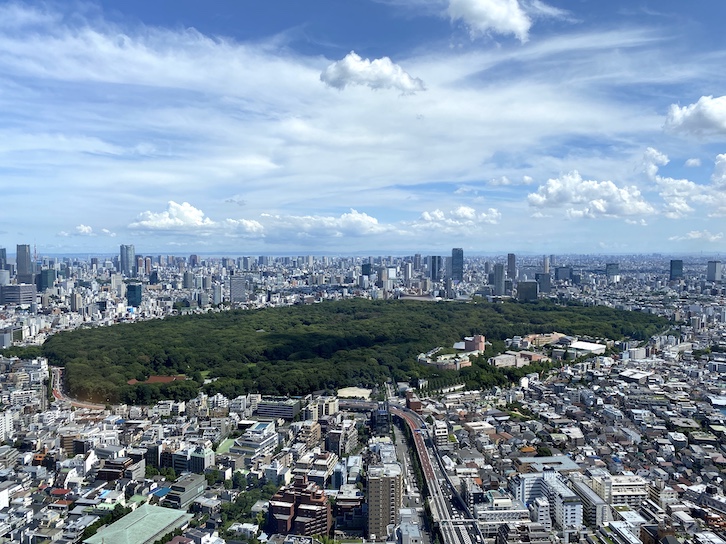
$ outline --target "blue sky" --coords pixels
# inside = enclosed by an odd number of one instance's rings
[[[726,46],[720,26],[726,15],[725,2],[557,0],[419,0],[268,2],[137,1],[0,3],[0,248],[35,242],[40,253],[111,253],[122,243],[134,243],[138,253],[379,253],[445,252],[456,245],[471,255],[505,251],[548,253],[724,252],[726,248]]]

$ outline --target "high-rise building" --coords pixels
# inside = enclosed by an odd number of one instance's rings
[[[708,261],[707,270],[707,281],[714,282],[718,282],[722,281],[722,265],[721,261]]]
[[[134,276],[136,273],[136,268],[137,264],[136,261],[135,248],[133,244],[127,245],[122,244],[120,247],[120,256],[119,265],[121,273],[127,276]]]
[[[543,257],[543,273],[548,274],[550,273],[550,257],[546,255],[544,256]]]
[[[422,258],[421,254],[415,254],[414,257],[413,262],[413,266],[414,270],[418,271],[421,269],[422,263]]]
[[[669,277],[670,281],[672,281],[683,278],[683,260],[670,260],[670,272]]]
[[[531,280],[529,281],[522,281],[517,284],[517,297],[519,301],[524,302],[529,302],[538,300],[539,289],[539,285],[537,281]]]
[[[16,246],[16,257],[17,279],[17,283],[22,283],[31,284],[35,283],[31,256],[30,245],[26,244],[20,244]]]
[[[53,286],[56,278],[56,270],[51,268],[46,268],[41,270],[37,277],[37,287],[38,291],[42,293]]]
[[[242,302],[246,302],[247,298],[246,289],[246,282],[244,277],[240,274],[232,274],[229,279],[230,289],[230,303]]]
[[[134,307],[138,307],[141,305],[142,297],[142,285],[139,283],[135,283],[133,284],[128,284],[126,293],[127,297],[128,305]]]
[[[6,266],[7,262],[7,252],[5,248],[0,247],[0,270],[4,270]]]
[[[451,279],[454,281],[463,281],[463,248],[452,248],[451,265]]]
[[[609,282],[616,283],[620,281],[620,276],[619,263],[607,263],[605,273],[606,271],[606,277]]]
[[[493,268],[493,288],[495,296],[503,296],[505,293],[505,276],[504,265],[500,263],[496,263]]]
[[[539,293],[548,294],[551,292],[551,277],[549,273],[539,273],[534,276],[539,286]]]
[[[516,280],[516,257],[514,253],[509,253],[507,257],[507,266],[506,275],[507,279]]]
[[[398,514],[402,504],[403,492],[403,482],[401,466],[397,463],[386,463],[381,465],[369,467],[367,479],[368,503],[368,537],[377,541],[386,541],[388,533],[387,529],[389,525],[396,525],[398,521]]]
[[[432,281],[441,281],[442,260],[442,256],[429,256],[429,274]]]

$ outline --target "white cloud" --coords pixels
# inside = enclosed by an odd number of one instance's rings
[[[690,231],[684,235],[680,236],[673,236],[668,239],[674,241],[678,241],[701,240],[709,242],[715,242],[720,241],[723,237],[723,233],[721,232],[713,234],[707,230],[698,231],[697,230],[693,231]]]
[[[109,230],[109,229],[104,228],[100,231],[105,235],[111,237],[116,237],[116,233]]]
[[[414,230],[433,231],[444,234],[448,234],[471,235],[477,231],[475,229],[498,223],[501,218],[501,212],[494,208],[489,208],[480,212],[469,206],[462,205],[446,213],[438,208],[432,211],[424,211],[418,220],[411,223],[410,225]]]
[[[394,63],[387,57],[371,60],[362,58],[352,51],[342,59],[331,64],[320,74],[320,80],[329,86],[339,89],[343,89],[350,85],[363,85],[375,90],[382,89],[396,89],[405,94],[413,93],[426,90],[424,83],[421,79],[411,76],[398,65]]]
[[[611,181],[601,181],[583,180],[581,176],[576,170],[557,178],[549,179],[546,184],[539,187],[536,193],[529,193],[528,198],[529,204],[536,208],[564,208],[569,216],[574,218],[585,217],[624,217],[638,215],[648,215],[654,213],[654,207],[644,200],[638,188],[634,186],[619,187]]]
[[[245,237],[259,237],[264,236],[264,227],[258,220],[240,219],[226,219],[224,224],[231,229],[231,230],[235,235],[239,235]]]
[[[703,96],[695,103],[681,107],[675,104],[671,105],[665,123],[665,128],[674,132],[680,132],[693,135],[726,134],[726,96],[717,97],[709,96]]]
[[[75,230],[76,234],[84,236],[94,236],[93,230],[91,226],[83,225],[85,224],[81,224],[77,226],[76,225]]]
[[[520,181],[515,180],[511,179],[507,176],[501,176],[497,178],[493,178],[489,181],[489,185],[494,186],[508,186],[529,185],[533,183],[533,179],[531,176],[523,175]]]
[[[351,208],[350,212],[344,213],[339,216],[307,215],[305,216],[262,214],[261,219],[265,224],[266,236],[273,241],[289,241],[290,237],[300,238],[321,237],[359,237],[384,233],[390,230],[389,226],[380,224],[376,218]]]
[[[685,166],[688,167],[700,167],[701,165],[701,159],[699,158],[690,158],[685,161]]]
[[[660,152],[656,149],[649,146],[644,154],[643,165],[644,171],[650,180],[655,180],[660,166],[664,166],[668,164],[669,160],[668,156]]]
[[[492,32],[504,35],[511,34],[518,38],[522,43],[528,41],[528,35],[532,22],[530,18],[517,0],[450,0],[447,12],[452,21],[462,20],[469,29],[471,36],[486,35]]]
[[[719,154],[716,158],[714,166],[714,170],[711,179],[712,184],[717,188],[721,189],[726,188],[726,154]]]
[[[129,224],[129,229],[156,230],[183,230],[215,227],[215,222],[204,216],[204,212],[185,202],[181,204],[169,200],[167,210],[158,213],[149,211],[142,212],[134,223]]]

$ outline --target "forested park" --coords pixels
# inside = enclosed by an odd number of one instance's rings
[[[541,368],[533,366],[516,369],[493,369],[485,360],[504,349],[503,341],[515,335],[553,331],[596,338],[644,340],[668,327],[667,320],[647,313],[623,311],[597,306],[565,305],[542,301],[533,303],[475,301],[467,303],[407,301],[375,301],[355,299],[335,302],[255,310],[240,310],[183,316],[105,327],[80,329],[52,335],[39,350],[52,364],[65,367],[66,389],[71,397],[101,402],[152,403],[162,398],[187,399],[195,397],[202,386],[209,395],[220,392],[231,398],[251,391],[266,394],[295,395],[353,385],[372,386],[391,378],[398,381],[422,378],[441,383],[463,381],[474,388],[502,385]],[[491,345],[486,354],[461,371],[443,371],[417,363],[416,356],[437,346],[447,346],[475,334],[484,334]],[[127,384],[129,380],[145,381],[151,375],[183,375],[188,379],[164,384],[148,383]],[[204,378],[218,378],[205,385]]]

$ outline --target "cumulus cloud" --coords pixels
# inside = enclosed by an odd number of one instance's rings
[[[94,235],[92,227],[82,224],[81,224],[77,226],[76,225],[75,230],[76,234],[83,236],[92,236]]]
[[[668,239],[674,241],[678,241],[701,240],[709,242],[715,242],[721,240],[723,237],[723,233],[721,232],[714,234],[707,230],[699,231],[695,230],[689,232],[684,235],[680,236],[673,236]]]
[[[564,208],[568,216],[576,218],[583,217],[595,218],[600,217],[623,217],[652,214],[655,210],[649,203],[645,201],[637,187],[633,186],[619,187],[611,181],[603,181],[583,180],[581,176],[576,170],[557,178],[549,179],[545,185],[540,185],[537,192],[528,194],[528,203],[534,208]]]
[[[419,219],[410,225],[416,229],[420,229],[438,231],[444,233],[470,233],[475,228],[498,223],[501,217],[501,213],[496,208],[489,208],[480,212],[469,206],[462,205],[446,213],[438,208],[432,211],[424,211],[421,215]]]
[[[425,90],[424,82],[420,79],[410,75],[387,57],[371,60],[362,58],[352,51],[342,59],[331,64],[320,74],[320,80],[329,86],[339,89],[343,89],[350,85],[359,85],[366,86],[372,89],[396,89],[405,94],[413,93]]]
[[[647,177],[651,180],[655,180],[657,176],[660,166],[664,166],[668,164],[669,160],[668,156],[664,154],[652,147],[648,147],[644,153],[643,164],[643,169]]]
[[[703,96],[695,103],[681,107],[675,104],[671,105],[665,123],[665,129],[672,131],[695,135],[726,134],[726,96],[717,97],[709,96]]]
[[[376,218],[352,208],[349,212],[336,216],[309,215],[305,216],[262,214],[261,218],[266,225],[266,229],[273,238],[278,237],[288,240],[291,235],[298,238],[319,237],[357,237],[378,234],[389,231],[390,227],[380,224]]]
[[[140,214],[135,222],[130,223],[128,227],[132,229],[155,230],[179,230],[205,228],[214,227],[216,222],[205,216],[203,211],[198,209],[186,202],[179,204],[173,201],[168,202],[167,210],[160,212],[145,211]]]
[[[528,42],[529,32],[532,25],[532,18],[561,18],[567,16],[567,12],[549,5],[539,0],[533,0],[521,3],[517,0],[450,0],[447,10],[447,14],[451,21],[462,21],[468,28],[472,38],[493,33],[504,35],[513,35],[523,43]]]
[[[698,158],[691,158],[686,160],[685,165],[687,167],[700,167],[701,165],[701,160]]]
[[[100,231],[105,235],[111,237],[116,237],[116,233],[109,230],[109,229],[104,228]]]
[[[714,166],[714,170],[711,179],[712,184],[717,188],[726,188],[726,154],[719,154],[716,158]]]
[[[233,233],[245,237],[259,237],[264,235],[264,227],[258,220],[240,219],[225,219],[225,225],[231,229]]]

